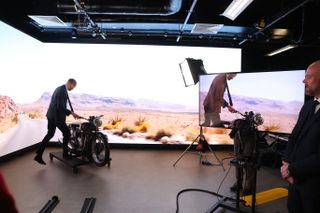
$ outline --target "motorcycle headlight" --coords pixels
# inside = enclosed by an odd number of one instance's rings
[[[264,120],[261,114],[259,113],[257,113],[254,118],[255,123],[258,125],[258,126],[263,124],[264,122]]]
[[[93,121],[94,125],[97,127],[103,126],[102,125],[102,120],[99,118],[95,118]]]

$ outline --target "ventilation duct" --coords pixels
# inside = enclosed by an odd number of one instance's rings
[[[90,0],[85,0],[80,2],[81,3],[89,15],[124,15],[146,15],[165,16],[172,15],[180,11],[182,3],[182,0],[159,0],[155,1],[147,0]],[[60,13],[69,14],[78,14],[72,0],[57,0],[57,8]]]

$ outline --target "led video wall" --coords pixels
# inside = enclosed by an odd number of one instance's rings
[[[45,115],[50,101],[51,94],[55,88],[65,83],[68,78],[75,78],[79,84],[70,94],[70,98],[77,113],[83,116],[96,115],[104,115],[102,130],[109,138],[110,143],[159,144],[181,144],[190,143],[199,133],[198,85],[185,88],[179,65],[185,58],[203,59],[206,71],[217,73],[224,72],[239,72],[241,65],[241,49],[193,47],[154,46],[91,44],[44,44],[0,22],[0,52],[1,64],[0,93],[0,157],[40,142],[46,133],[47,123]],[[221,144],[230,143],[230,140],[217,140],[211,142]],[[57,130],[53,141],[58,141],[62,134]],[[73,119],[69,116],[66,122],[82,122]]]

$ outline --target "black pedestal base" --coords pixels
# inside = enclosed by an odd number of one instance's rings
[[[78,167],[83,165],[90,164],[91,162],[87,160],[83,160],[76,157],[72,157],[69,159],[65,159],[62,152],[51,152],[53,153],[49,153],[49,156],[51,161],[55,158],[59,160],[66,165],[72,168],[74,174],[78,172]]]
[[[236,207],[232,206],[228,203],[227,202],[227,201],[236,202],[236,199],[231,198],[229,197],[225,197],[223,196],[219,201],[214,204],[211,208],[206,211],[206,213],[211,213],[215,212],[218,208],[222,208],[232,211],[242,213],[246,213],[246,211],[244,211],[240,210],[240,207]]]

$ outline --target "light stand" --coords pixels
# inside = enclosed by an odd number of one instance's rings
[[[203,128],[204,127],[200,126],[200,133],[186,149],[179,157],[175,162],[173,165],[173,166],[177,166],[176,165],[180,160],[189,150],[195,142],[197,142],[200,138],[204,138],[203,132]],[[210,151],[215,158],[218,162],[218,164],[211,164],[214,166],[220,166],[224,169],[222,170],[225,171],[225,169],[222,162],[219,159],[216,154],[212,149],[209,144],[208,147]],[[198,153],[200,158],[200,164],[203,156],[203,153],[199,151]]]

